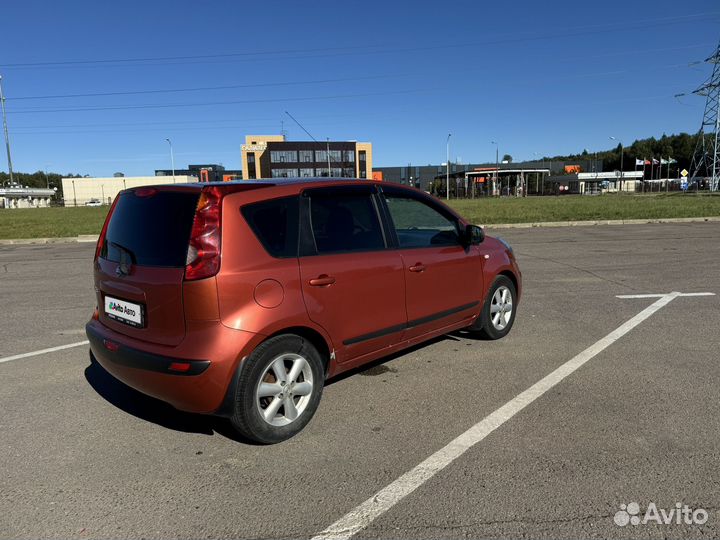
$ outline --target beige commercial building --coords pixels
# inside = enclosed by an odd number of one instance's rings
[[[111,204],[119,192],[125,189],[143,186],[178,183],[191,183],[199,181],[195,176],[174,176],[107,177],[62,178],[64,206],[83,206],[92,201],[96,201],[102,204]]]
[[[287,141],[283,135],[248,135],[241,149],[243,179],[324,177],[341,178],[372,178],[372,144],[368,142],[344,141]]]

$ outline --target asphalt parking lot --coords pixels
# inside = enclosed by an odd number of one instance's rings
[[[329,383],[314,421],[297,437],[274,447],[252,446],[237,440],[224,421],[185,414],[123,386],[91,361],[86,345],[3,362],[3,358],[84,340],[83,327],[95,304],[91,276],[92,244],[0,247],[0,538],[309,538],[322,532],[492,413],[654,303],[658,298],[617,298],[621,295],[720,292],[720,223],[697,223],[498,230],[515,247],[524,275],[524,292],[514,329],[508,338],[497,342],[477,341],[460,331]],[[720,535],[720,429],[719,296],[677,297],[616,340],[363,527],[355,538],[456,538],[501,537],[688,538]],[[616,525],[614,518],[623,503],[671,510],[677,502],[708,511],[706,523]]]

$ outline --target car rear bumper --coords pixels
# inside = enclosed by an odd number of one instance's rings
[[[180,410],[197,413],[214,413],[221,407],[239,362],[263,339],[260,335],[227,328],[220,324],[210,325],[194,332],[193,340],[184,340],[203,344],[202,351],[183,346],[169,347],[145,343],[114,331],[93,318],[85,327],[93,356],[103,368],[119,380],[138,391],[169,403]]]

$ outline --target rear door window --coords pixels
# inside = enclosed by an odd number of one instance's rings
[[[140,266],[163,267],[185,267],[190,234],[199,197],[199,191],[164,191],[150,188],[139,191],[129,191],[120,195],[109,223],[101,257],[114,262],[128,262]]]
[[[370,190],[357,190],[350,188],[330,188],[326,190],[322,189],[312,190],[310,197],[310,223],[317,253],[324,254],[380,250],[385,249],[386,245],[374,198]]]
[[[298,210],[298,197],[287,197],[251,204],[242,208],[242,213],[248,223],[258,239],[271,256],[279,258],[296,257],[298,246],[298,227],[299,223]]]

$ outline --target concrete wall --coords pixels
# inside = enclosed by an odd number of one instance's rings
[[[110,204],[120,191],[129,188],[154,185],[173,184],[173,176],[144,176],[142,177],[118,177],[72,178],[63,178],[62,181],[65,206],[83,206],[92,199],[100,200],[105,204]],[[175,176],[175,183],[192,183],[197,182],[197,178],[193,176]]]

